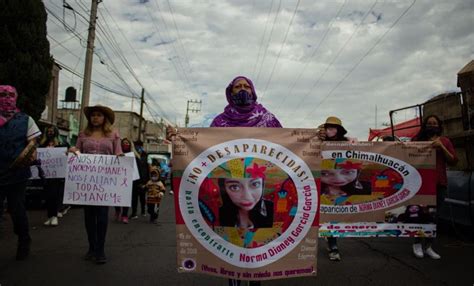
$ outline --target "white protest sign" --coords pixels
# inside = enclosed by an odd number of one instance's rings
[[[133,163],[133,169],[134,167],[133,174],[133,181],[141,179],[140,178],[137,162],[136,164],[136,158],[134,152],[127,152],[129,153],[125,153],[126,158],[127,157],[131,157],[134,158]]]
[[[58,148],[37,148],[37,159],[41,160],[41,167],[44,172],[45,178],[65,178],[67,161],[67,155],[66,157],[67,147],[62,147]],[[31,169],[32,175],[30,179],[40,179],[39,174],[38,168],[36,166],[32,166]]]
[[[114,155],[105,155],[83,154],[77,155],[70,154],[68,157],[67,171],[65,185],[64,204],[110,206],[118,206],[131,207],[131,201],[133,170],[133,158],[123,156],[119,157]]]

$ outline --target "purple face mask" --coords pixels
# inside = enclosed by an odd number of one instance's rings
[[[255,101],[253,97],[252,98],[252,94],[244,90],[240,90],[237,94],[232,95],[231,99],[234,104],[238,106],[248,106],[254,103]]]

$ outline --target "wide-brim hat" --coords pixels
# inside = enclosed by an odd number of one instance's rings
[[[102,113],[109,120],[111,124],[114,124],[115,119],[115,115],[113,111],[113,110],[108,107],[100,105],[94,105],[96,106],[92,106],[86,107],[84,109],[84,113],[87,119],[89,120],[91,114],[95,111]]]
[[[333,116],[326,118],[325,126],[328,125],[333,125],[338,126],[341,130],[342,134],[340,135],[344,135],[348,132],[347,131],[342,125],[342,121],[338,118]]]

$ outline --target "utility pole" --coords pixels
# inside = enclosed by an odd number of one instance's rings
[[[88,36],[86,53],[84,73],[83,84],[83,88],[79,118],[79,130],[83,130],[85,126],[86,120],[84,113],[84,107],[89,106],[90,92],[91,78],[93,58],[94,46],[95,34],[95,30],[97,15],[97,7],[100,0],[92,0]]]
[[[139,125],[139,129],[138,140],[141,141],[142,137],[142,124],[143,114],[144,100],[145,89],[143,88],[142,87],[141,98],[140,110]]]
[[[201,111],[201,107],[202,101],[200,100],[188,100],[187,103],[187,107],[185,119],[185,127],[188,127],[189,121],[189,111],[194,112],[196,113]],[[191,103],[191,108],[190,106]]]

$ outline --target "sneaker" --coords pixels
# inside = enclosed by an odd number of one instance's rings
[[[138,219],[138,216],[136,215],[132,215],[134,216],[130,216],[130,219]]]
[[[25,260],[29,255],[30,254],[30,250],[31,238],[30,240],[23,242],[18,243],[16,258],[17,261]]]
[[[124,216],[126,217],[122,217],[122,221],[124,224],[128,224],[129,222],[128,217]]]
[[[50,226],[51,224],[51,222],[52,218],[50,218],[42,224],[45,226]]]
[[[413,249],[413,253],[415,256],[415,257],[419,258],[423,258],[424,256],[424,255],[421,243],[416,243],[412,245]]]
[[[329,260],[334,261],[340,261],[341,259],[340,253],[339,253],[338,249],[334,249],[329,252]]]
[[[63,216],[64,215],[60,212],[57,213],[57,218],[62,218]]]
[[[105,264],[107,261],[106,257],[104,256],[106,255],[99,255],[101,256],[97,256],[95,260],[96,262],[96,264]]]
[[[145,213],[140,214],[144,217],[146,217],[148,215]]]
[[[431,247],[428,247],[425,251],[425,252],[430,258],[435,259],[437,260],[441,258],[441,256],[434,251]]]
[[[52,216],[50,225],[53,226],[58,226],[58,219],[57,217],[53,217]]]
[[[173,195],[174,193],[171,189],[169,192],[170,195]]]

